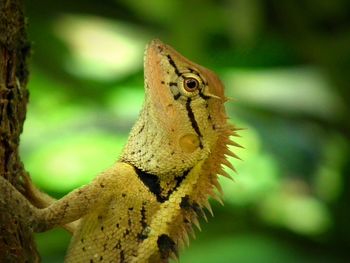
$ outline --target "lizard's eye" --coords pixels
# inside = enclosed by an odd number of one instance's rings
[[[184,81],[184,86],[185,90],[189,92],[193,92],[197,90],[199,87],[199,83],[197,79],[190,77],[189,78],[185,78]]]
[[[192,97],[197,96],[201,89],[202,89],[203,83],[202,79],[197,75],[192,73],[183,73],[181,77],[178,80],[178,86],[182,94],[188,97]]]

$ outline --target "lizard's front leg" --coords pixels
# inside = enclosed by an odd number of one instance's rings
[[[2,177],[0,177],[0,187],[1,197],[0,195],[1,210],[8,211],[20,220],[32,227],[35,232],[41,232],[49,229],[55,226],[63,225],[76,220],[83,216],[91,205],[93,205],[96,200],[93,195],[96,191],[92,185],[88,185],[69,194],[60,200],[54,202],[46,208],[38,208],[34,206],[15,188],[6,180]]]
[[[119,172],[122,172],[125,164],[117,163],[116,165],[99,175],[93,182],[73,191],[61,199],[54,202],[47,207],[41,209],[34,206],[15,188],[5,179],[0,176],[0,205],[1,209],[8,209],[14,216],[18,216],[23,222],[27,222],[29,226],[31,226],[35,232],[41,232],[52,228],[56,226],[63,225],[74,221],[82,217],[92,209],[109,198],[111,194],[115,191]],[[117,171],[120,167],[121,171]]]
[[[21,176],[23,179],[24,194],[33,205],[38,208],[45,208],[52,204],[52,203],[56,201],[56,199],[41,191],[35,186],[31,179],[29,174],[27,172],[23,172]]]
[[[38,208],[46,208],[58,200],[54,198],[44,192],[40,191],[35,185],[32,181],[28,173],[24,172],[22,175],[23,180],[23,184],[25,191],[24,193],[27,198],[31,203],[33,205]],[[78,225],[80,220],[78,220],[62,226],[63,228],[72,234],[76,231]]]

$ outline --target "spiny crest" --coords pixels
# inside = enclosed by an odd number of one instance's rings
[[[207,221],[206,215],[202,208],[205,208],[212,216],[213,213],[207,197],[210,196],[222,204],[221,196],[223,195],[222,189],[218,181],[218,174],[226,177],[232,179],[230,175],[225,171],[223,165],[236,172],[234,167],[227,159],[228,155],[240,160],[240,158],[228,148],[229,145],[241,148],[243,147],[232,140],[229,136],[238,136],[237,131],[242,130],[226,123],[220,131],[220,135],[212,152],[204,164],[204,166],[195,190],[191,197],[192,197],[197,205],[196,208],[184,215],[186,220],[191,223],[184,226],[185,232],[183,229],[177,239],[181,249],[184,243],[188,244],[188,234],[193,234],[193,230],[189,224],[194,224],[200,230],[200,226],[198,221],[198,217],[202,217]],[[218,191],[219,195],[214,191],[215,187]]]

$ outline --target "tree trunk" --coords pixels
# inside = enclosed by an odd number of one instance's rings
[[[19,156],[19,138],[22,131],[26,113],[26,108],[29,93],[26,87],[28,76],[27,65],[26,61],[30,50],[30,46],[26,36],[25,20],[23,10],[23,2],[20,0],[0,0],[0,176],[3,176],[11,182],[18,190],[23,191],[21,188],[21,176],[24,172],[24,168]],[[26,226],[25,222],[20,222],[7,213],[0,213],[0,262],[39,262],[39,257],[35,245],[31,229]]]

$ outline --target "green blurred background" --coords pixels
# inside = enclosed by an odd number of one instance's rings
[[[73,189],[90,181],[97,173],[110,166],[116,160],[141,107],[143,99],[143,53],[146,43],[153,38],[160,38],[191,59],[216,71],[225,84],[227,96],[237,99],[226,106],[233,123],[246,129],[236,141],[246,147],[236,151],[243,161],[231,160],[239,172],[233,175],[235,182],[225,179],[221,180],[225,194],[225,206],[212,201],[215,217],[201,223],[203,230],[196,232],[196,238],[186,250],[181,252],[181,262],[249,262],[350,262],[350,219],[349,212],[350,190],[350,88],[350,0],[307,0],[303,1],[255,0],[99,0],[52,1],[32,0],[25,5],[29,24],[28,30],[33,49],[30,69],[31,75],[29,86],[31,95],[27,118],[21,141],[21,153],[26,166],[38,186],[55,197],[61,197]],[[64,230],[56,229],[36,236],[43,262],[62,262],[70,237]]]

